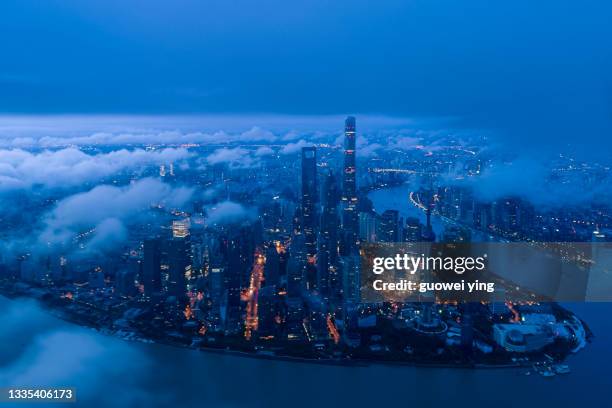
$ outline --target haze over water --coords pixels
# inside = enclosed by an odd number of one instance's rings
[[[366,366],[339,366],[268,360],[204,352],[155,344],[129,342],[61,321],[49,315],[30,300],[9,300],[0,296],[0,318],[3,324],[0,334],[0,383],[18,386],[73,386],[77,388],[77,406],[88,407],[131,407],[142,406],[157,407],[274,407],[289,406],[352,407],[393,406],[402,401],[407,405],[423,407],[451,404],[464,401],[471,407],[488,406],[505,407],[580,406],[604,406],[610,374],[612,331],[606,321],[612,309],[610,303],[570,305],[571,309],[586,319],[595,334],[594,342],[567,360],[573,373],[552,378],[543,378],[534,373],[526,377],[526,369],[463,369],[376,365]]]

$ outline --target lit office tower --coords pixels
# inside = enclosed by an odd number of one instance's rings
[[[148,239],[144,241],[144,256],[142,272],[143,273],[142,282],[144,286],[145,293],[150,296],[161,291],[161,247],[159,239]]]
[[[356,151],[356,142],[355,117],[347,117],[345,123],[344,169],[343,180],[343,194],[342,198],[343,204],[343,228],[345,235],[344,244],[345,248],[344,251],[346,254],[353,253],[357,246],[359,235],[359,228],[357,202],[356,187],[356,161],[355,157]]]
[[[305,239],[305,244],[306,254],[309,259],[316,257],[317,245],[316,238],[317,216],[316,206],[317,198],[317,186],[316,151],[316,147],[304,147],[302,150],[302,226]]]
[[[241,301],[241,296],[242,290],[249,287],[251,274],[253,266],[256,243],[258,239],[256,229],[251,226],[242,226],[237,232],[236,230],[230,231],[232,237],[228,239],[223,238],[221,245],[227,267],[224,275],[225,303],[224,312],[222,312],[226,332],[237,333],[241,331],[246,303]]]
[[[185,238],[189,236],[190,222],[189,218],[185,218],[187,219],[179,220],[173,220],[172,225],[172,229],[173,237],[176,238]]]

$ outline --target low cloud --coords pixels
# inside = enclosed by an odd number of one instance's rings
[[[408,136],[399,136],[390,140],[390,142],[387,146],[388,150],[389,149],[410,150],[421,147],[423,142],[422,138],[418,137]]]
[[[296,140],[300,138],[300,132],[299,132],[295,130],[292,130],[288,132],[280,139],[283,141],[291,141]]]
[[[265,146],[261,146],[263,147],[259,147],[255,152],[255,156],[257,157],[261,157],[270,155],[274,154],[274,150],[272,148]]]
[[[145,353],[123,341],[93,333],[89,330],[59,321],[43,311],[32,301],[20,300],[12,301],[0,297],[0,313],[3,323],[0,333],[0,343],[4,346],[0,353],[0,384],[31,387],[76,387],[78,402],[85,406],[105,406],[110,405],[119,407],[142,406],[163,406],[171,396],[163,394],[152,396],[147,384],[152,363]],[[130,387],[130,393],[119,393],[112,391],[112,383]],[[106,384],[111,386],[106,392],[100,393],[100,378],[104,378]],[[126,376],[127,371],[132,375]]]
[[[382,145],[377,143],[373,143],[368,145],[367,145],[357,149],[357,156],[360,157],[365,158],[376,157],[379,150],[383,149]]]
[[[10,129],[4,132],[0,125],[0,137],[3,133],[16,134],[10,137],[5,136],[0,138],[0,147],[11,148],[57,148],[73,146],[125,146],[172,145],[176,146],[193,144],[208,145],[234,143],[266,142],[271,143],[280,139],[271,131],[258,126],[254,126],[243,132],[230,132],[223,130],[219,130],[207,132],[201,131],[161,130],[129,128],[124,126],[126,130],[116,131],[95,131],[87,135],[77,134],[45,135],[45,129],[30,129],[26,128],[22,131]],[[32,136],[21,135],[24,133],[32,133]],[[75,129],[69,129],[69,133]]]
[[[524,198],[538,207],[555,208],[586,205],[596,201],[607,202],[612,198],[612,179],[608,173],[596,180],[586,178],[579,168],[570,171],[554,172],[551,163],[529,157],[515,158],[511,163],[497,163],[483,169],[480,175],[457,181],[455,183],[469,186],[474,190],[476,197],[484,201],[493,201],[501,198],[512,197]]]
[[[270,131],[257,126],[254,126],[249,130],[240,134],[238,138],[234,138],[240,141],[262,141],[273,142],[278,139],[276,135]]]
[[[68,188],[81,185],[85,183],[97,182],[105,178],[126,170],[142,170],[142,166],[165,164],[183,160],[190,157],[190,153],[185,149],[178,149],[170,148],[152,151],[146,151],[141,149],[129,150],[123,149],[107,153],[89,154],[75,148],[67,148],[62,150],[52,151],[47,150],[39,153],[34,153],[19,149],[9,150],[0,150],[0,193],[20,189],[28,189],[34,186],[42,186],[48,188]]]
[[[302,139],[297,142],[293,143],[289,143],[283,147],[280,151],[281,154],[293,154],[298,152],[304,147],[312,146],[312,143],[306,141]]]
[[[77,234],[83,231],[93,230],[94,234],[90,244],[118,243],[120,239],[126,236],[124,225],[142,222],[144,217],[148,216],[149,209],[154,205],[160,205],[172,208],[182,207],[192,197],[193,189],[180,187],[172,187],[156,179],[145,178],[127,186],[121,187],[105,185],[98,186],[86,192],[76,194],[61,200],[53,210],[43,217],[44,230],[39,237],[39,241],[44,244],[54,244],[61,243],[73,238]]]
[[[116,218],[106,218],[96,226],[93,238],[88,243],[88,247],[103,251],[113,249],[117,243],[124,242],[128,235],[127,229],[123,222]]]
[[[258,161],[253,158],[250,151],[240,147],[234,148],[221,148],[216,150],[206,158],[206,162],[211,165],[222,164],[226,164],[231,168],[248,168],[258,166]]]
[[[255,216],[255,212],[251,209],[249,209],[238,203],[231,201],[224,201],[208,208],[207,214],[208,212],[207,222],[209,225],[220,224],[230,224],[253,219]]]

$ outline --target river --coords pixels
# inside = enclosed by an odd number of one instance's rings
[[[418,208],[410,202],[409,195],[411,191],[416,191],[416,188],[409,183],[398,186],[371,191],[367,197],[372,201],[374,209],[378,214],[382,214],[386,210],[398,210],[400,217],[406,218],[411,217],[419,219],[424,225],[426,222],[426,215],[424,211]],[[432,228],[437,237],[442,236],[445,227],[447,223],[456,224],[455,222],[447,218],[443,221],[442,217],[432,214],[431,219]],[[472,242],[480,242],[503,241],[502,239],[474,229],[470,229]]]

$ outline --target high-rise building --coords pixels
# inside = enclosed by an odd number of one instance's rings
[[[359,228],[360,240],[363,242],[376,242],[380,222],[379,218],[376,213],[364,212],[359,212]]]
[[[144,286],[145,294],[150,295],[161,291],[161,243],[159,239],[148,239],[144,241],[144,256],[142,272],[143,272],[142,282]]]
[[[339,221],[337,211],[339,200],[339,189],[334,174],[330,171],[326,177],[324,187],[324,194],[323,213],[321,219],[321,228],[319,252],[317,262],[319,278],[318,279],[318,284],[322,293],[327,296],[330,292],[332,278],[331,274],[336,272],[335,266],[337,262],[338,250],[338,231]]]
[[[446,225],[442,237],[442,242],[451,243],[465,242],[469,242],[471,238],[471,234],[469,229],[458,226],[450,225]]]
[[[118,272],[116,279],[116,288],[119,295],[127,297],[136,295],[137,291],[136,289],[135,282],[136,275],[133,270],[125,269]]]
[[[317,212],[316,207],[317,201],[317,180],[316,157],[316,147],[303,147],[302,153],[302,226],[305,242],[306,253],[309,258],[316,258],[317,248],[316,230],[317,228]]]
[[[422,225],[418,218],[412,217],[408,217],[405,224],[403,240],[406,242],[420,242],[422,235]]]
[[[290,250],[290,254],[287,265],[287,281],[288,297],[299,297],[303,286],[305,286],[304,281],[305,270],[307,261],[306,258],[304,243],[304,235],[296,235],[292,240]]]
[[[431,221],[432,210],[434,206],[433,196],[431,191],[427,190],[425,194],[426,216],[426,223],[425,227],[422,231],[422,236],[421,240],[425,242],[436,242],[436,235],[433,229]]]
[[[345,121],[344,169],[343,178],[343,193],[342,197],[343,207],[343,211],[344,251],[345,254],[349,254],[354,253],[357,248],[359,237],[359,226],[357,205],[358,203],[356,185],[356,123],[354,117],[348,116]]]
[[[512,197],[500,199],[493,203],[492,214],[493,212],[493,220],[498,228],[507,233],[514,233],[518,230],[519,220],[519,214],[520,200]]]
[[[476,202],[475,207],[474,222],[473,220],[474,225],[477,229],[486,230],[491,230],[494,226],[494,222],[492,216],[492,205],[489,203]]]
[[[175,238],[168,240],[168,294],[171,296],[176,296],[178,299],[186,295],[187,289],[187,282],[190,280],[192,263],[191,260],[191,249],[188,237],[182,238]]]
[[[399,241],[398,233],[399,221],[399,214],[397,210],[386,210],[382,215],[380,224],[378,237],[380,242],[386,242],[390,243]]]
[[[242,277],[248,268],[247,261],[242,252],[242,247],[240,237],[236,237],[227,241],[227,267],[224,272],[224,280],[223,284],[225,291],[226,310],[225,315],[226,330],[232,332],[240,330],[240,321],[242,313],[242,308],[240,295],[242,287],[241,283]]]
[[[249,287],[249,283],[254,260],[256,236],[255,229],[251,226],[243,226],[237,231],[233,231],[231,239],[224,240],[222,244],[225,260],[227,267],[225,270],[224,282],[226,307],[225,310],[225,331],[234,333],[240,331],[243,320],[244,309],[246,305],[241,299],[242,290]]]
[[[172,229],[173,237],[176,238],[184,238],[188,236],[189,236],[190,222],[189,218],[185,218],[187,219],[178,220],[174,220],[172,223]]]
[[[267,248],[265,254],[266,260],[264,268],[265,284],[266,286],[271,285],[280,286],[280,256],[275,246],[271,246]]]
[[[360,259],[359,255],[351,255],[349,256],[344,256],[340,258],[340,266],[342,273],[343,294],[345,302],[356,304],[360,299]]]

